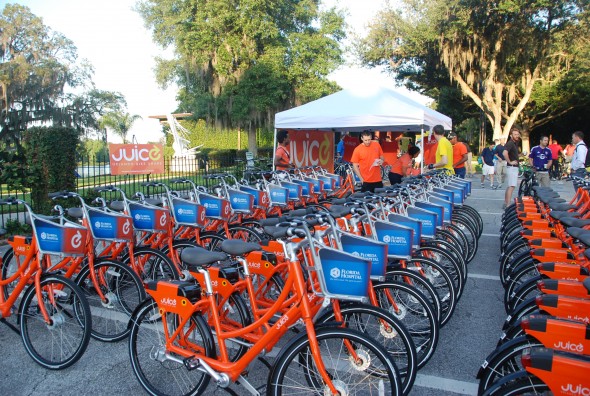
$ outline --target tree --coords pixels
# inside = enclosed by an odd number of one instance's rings
[[[384,64],[392,71],[419,87],[433,87],[443,75],[479,108],[483,111],[492,126],[494,138],[507,135],[531,99],[535,86],[542,82],[551,83],[563,77],[575,60],[572,50],[587,33],[586,1],[506,0],[485,1],[479,0],[434,0],[426,2],[411,0],[402,0],[403,6],[397,10],[391,9],[384,10],[375,20],[366,39],[360,41],[357,47],[363,63],[369,66]]]
[[[132,115],[126,112],[111,112],[106,114],[99,120],[99,124],[101,128],[110,128],[117,136],[121,137],[124,144],[128,143],[127,139],[127,135],[129,131],[137,120],[143,118],[139,115]]]
[[[53,31],[42,23],[42,19],[36,16],[25,6],[8,4],[4,8],[0,17],[0,140],[9,145],[13,144],[18,145],[23,131],[34,122],[48,122],[61,126],[82,128],[94,128],[98,127],[97,118],[106,111],[119,109],[125,102],[123,97],[118,93],[98,90],[93,86],[91,78],[93,73],[92,66],[85,61],[77,64],[77,50],[73,42],[60,33]],[[67,94],[68,88],[77,88],[82,94]]]
[[[255,128],[272,126],[275,112],[333,93],[338,87],[325,78],[343,62],[340,41],[345,37],[343,16],[333,9],[323,12],[318,11],[319,0],[143,0],[137,8],[153,33],[154,41],[163,47],[172,46],[175,51],[175,60],[159,59],[156,73],[158,82],[163,85],[174,82],[180,87],[179,97],[180,111],[192,112],[196,119],[204,119],[218,127],[244,128],[248,130],[249,149],[255,152]]]

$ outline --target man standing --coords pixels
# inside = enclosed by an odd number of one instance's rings
[[[510,139],[505,145],[503,153],[503,158],[507,160],[506,179],[507,187],[505,193],[505,201],[503,205],[503,210],[509,205],[512,198],[512,194],[517,184],[518,180],[519,153],[520,137],[520,132],[518,128],[512,127],[510,134]]]
[[[289,136],[287,130],[279,130],[277,133],[277,140],[278,144],[275,153],[274,164],[276,170],[286,170],[290,169],[294,167],[290,160],[289,145],[290,141]]]
[[[490,187],[493,188],[494,180],[494,161],[493,163],[494,157],[494,143],[490,143],[488,147],[484,148],[481,153],[482,165],[481,188],[485,188],[485,177],[489,175],[490,181]]]
[[[437,125],[433,128],[434,136],[437,142],[437,147],[435,157],[435,163],[428,165],[428,169],[438,168],[447,169],[450,174],[454,174],[453,163],[453,147],[449,140],[444,137],[444,127],[441,125]]]
[[[375,188],[383,188],[381,173],[381,166],[384,162],[383,152],[379,143],[372,140],[372,133],[369,131],[363,131],[360,136],[362,141],[360,145],[356,147],[352,155],[351,161],[353,165],[353,169],[355,173],[359,178],[362,184],[361,192],[369,191],[374,192]]]
[[[561,175],[557,175],[558,169],[558,160],[560,155],[564,157],[564,152],[561,146],[559,145],[557,140],[553,139],[551,145],[548,145],[548,147],[551,151],[552,155],[552,164],[550,170],[550,178],[555,179],[560,178]]]
[[[347,135],[348,137],[348,132],[343,132],[341,135],[339,143],[337,145],[337,155],[340,161],[345,162],[344,160],[345,150],[345,144],[344,140]]]
[[[466,174],[466,169],[465,164],[468,158],[467,147],[463,143],[458,141],[458,137],[456,133],[452,132],[448,134],[448,138],[451,143],[453,147],[453,167],[455,174],[459,177],[464,179]]]
[[[572,134],[572,143],[576,146],[572,158],[571,165],[572,175],[579,177],[585,177],[586,173],[585,166],[585,161],[588,149],[584,142],[584,133],[580,131],[577,131]]]
[[[505,140],[503,139],[495,139],[496,146],[494,149],[495,169],[496,177],[498,184],[497,188],[502,188],[503,182],[503,175],[506,170],[506,161],[503,157],[504,148]]]
[[[536,175],[536,179],[541,187],[549,187],[550,183],[549,170],[551,167],[553,161],[552,150],[547,147],[549,140],[547,136],[541,136],[539,145],[532,148],[529,157],[529,163]]]

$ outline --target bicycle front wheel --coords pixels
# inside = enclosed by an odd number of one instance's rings
[[[313,395],[330,394],[330,389],[320,375],[315,362],[316,358],[321,359],[332,383],[340,395],[366,395],[373,394],[402,396],[401,378],[393,360],[379,343],[369,336],[350,329],[333,327],[325,327],[316,330],[316,337],[320,356],[313,355],[307,333],[303,333],[284,347],[276,361],[269,375],[267,386],[267,394],[275,396],[291,394],[304,395]]]
[[[20,331],[25,348],[34,361],[45,368],[55,370],[67,368],[80,359],[87,347],[92,326],[90,308],[82,290],[72,281],[59,275],[51,274],[43,276],[40,282],[42,301],[38,300],[35,284],[28,287],[24,294],[20,312]],[[41,310],[42,306],[51,319],[49,325],[45,320]]]
[[[210,380],[209,375],[197,369],[189,371],[183,363],[184,358],[177,356],[173,357],[166,349],[166,341],[163,322],[165,319],[171,335],[178,326],[179,320],[175,314],[166,313],[164,318],[160,312],[157,305],[152,299],[148,299],[134,312],[129,340],[129,351],[132,368],[139,382],[150,395],[194,395],[201,394],[207,387]],[[203,318],[194,314],[183,330],[179,340],[185,348],[190,349],[196,354],[215,357],[215,353],[211,331]]]
[[[122,263],[110,260],[98,260],[92,267],[86,266],[79,275],[76,280],[77,285],[84,291],[91,310],[92,318],[92,337],[105,342],[115,342],[124,339],[129,333],[128,323],[131,315],[137,306],[147,297],[141,279],[131,268]],[[99,289],[104,299],[97,293]],[[92,274],[96,280],[94,282]]]

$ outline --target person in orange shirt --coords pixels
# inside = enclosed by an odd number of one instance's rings
[[[382,149],[379,143],[372,140],[372,133],[369,131],[363,131],[360,136],[362,142],[355,149],[352,155],[351,161],[355,173],[359,178],[362,184],[361,192],[369,191],[373,193],[376,188],[383,188],[381,172],[381,166],[384,162],[384,158]]]
[[[274,164],[276,170],[288,170],[295,167],[290,161],[289,145],[290,141],[288,131],[284,130],[279,130],[277,134],[277,140],[278,144],[275,153]]]
[[[388,175],[389,179],[391,185],[393,185],[401,183],[403,177],[408,176],[408,170],[411,166],[412,160],[416,158],[420,154],[420,150],[417,146],[413,146],[408,149],[408,152],[404,154],[394,162],[392,166]]]
[[[453,147],[453,168],[457,176],[464,179],[466,174],[465,162],[466,162],[468,158],[468,154],[467,147],[463,143],[458,141],[457,133],[452,132],[448,134],[448,138],[451,143]]]

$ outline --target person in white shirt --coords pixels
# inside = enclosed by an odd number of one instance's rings
[[[571,163],[571,175],[579,177],[584,177],[586,173],[585,164],[586,156],[588,149],[584,141],[584,133],[580,131],[577,131],[572,134],[572,142],[575,146],[575,148]]]

